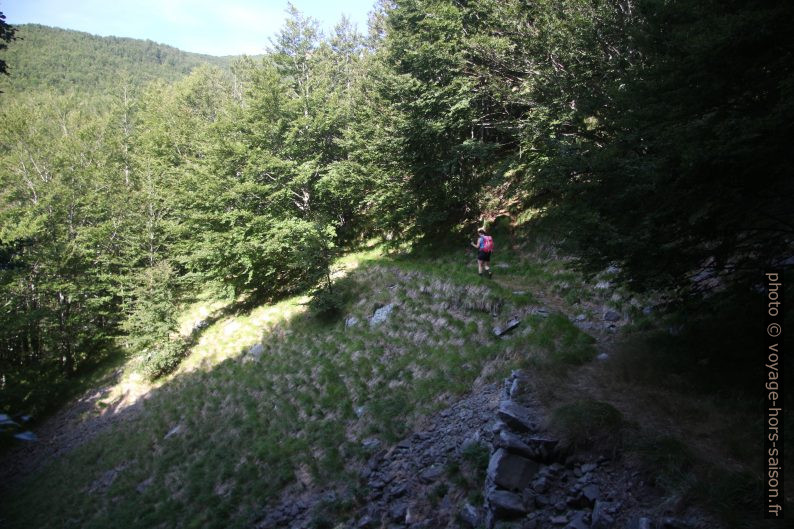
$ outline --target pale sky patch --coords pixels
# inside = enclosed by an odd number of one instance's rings
[[[287,0],[72,0],[0,0],[0,8],[10,24],[33,23],[82,31],[98,35],[147,39],[177,47],[185,51],[215,55],[262,54],[270,44],[270,39],[278,32],[286,18]],[[306,15],[317,19],[325,31],[330,31],[344,13],[365,34],[368,14],[375,0],[349,0],[342,2],[330,2],[326,0],[293,0],[293,4]]]

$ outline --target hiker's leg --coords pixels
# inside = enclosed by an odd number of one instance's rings
[[[482,275],[483,271],[483,261],[478,259],[478,274],[481,275]]]

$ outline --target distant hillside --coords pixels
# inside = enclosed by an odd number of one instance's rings
[[[183,77],[200,64],[212,64],[225,68],[230,64],[231,57],[217,57],[185,52],[173,47],[147,40],[113,37],[102,37],[81,32],[32,24],[18,25],[17,40],[10,43],[4,55],[9,67],[10,76],[0,77],[0,90],[10,93],[44,89],[66,92],[74,89],[87,92],[100,92],[115,84],[129,72],[131,81],[138,86],[156,79],[172,81]]]

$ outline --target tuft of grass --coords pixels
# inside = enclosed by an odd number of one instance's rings
[[[641,462],[651,473],[654,484],[671,494],[684,491],[690,483],[693,477],[692,470],[695,463],[695,456],[687,445],[673,436],[660,436],[641,439],[629,448],[638,455]]]
[[[609,403],[592,400],[580,400],[557,407],[551,414],[550,427],[561,434],[570,446],[581,448],[595,447],[593,448],[613,450],[621,445],[621,435],[625,424],[622,414]]]
[[[580,330],[567,318],[563,315],[555,313],[545,318],[535,319],[537,329],[528,336],[529,343],[540,347],[546,351],[545,360],[553,366],[571,366],[580,365],[593,359],[597,355],[594,338]]]

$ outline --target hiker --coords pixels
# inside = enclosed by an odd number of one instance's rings
[[[478,250],[478,272],[479,276],[482,276],[484,267],[490,279],[492,275],[490,268],[490,260],[493,249],[493,240],[491,236],[487,235],[486,231],[483,227],[478,229],[479,238],[477,243],[472,243],[472,246]]]

